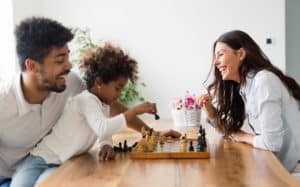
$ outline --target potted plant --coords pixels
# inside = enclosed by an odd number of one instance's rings
[[[90,29],[74,28],[72,31],[74,35],[74,38],[70,44],[70,48],[72,49],[70,55],[70,60],[73,66],[75,72],[79,74],[81,78],[82,76],[79,70],[79,62],[82,57],[87,50],[100,46],[103,41],[100,41],[96,43],[93,41],[90,35]],[[140,82],[138,82],[138,84],[133,83],[129,81],[128,83],[122,91],[121,95],[118,99],[120,102],[127,106],[134,101],[144,101],[144,99],[140,94],[137,89],[138,85],[145,86],[145,84]]]

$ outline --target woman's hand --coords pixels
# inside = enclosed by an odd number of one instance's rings
[[[115,152],[113,150],[112,146],[108,145],[104,145],[100,151],[99,154],[99,161],[109,160],[113,160],[115,157]]]
[[[198,98],[197,99],[196,101],[197,105],[204,109],[209,119],[212,120],[215,118],[215,111],[213,106],[211,102],[212,100],[211,96],[208,94],[204,94],[202,95]]]
[[[241,130],[238,130],[240,131],[231,134],[230,137],[233,141],[244,143],[246,143],[252,145],[253,145],[253,141],[254,135],[247,133]]]

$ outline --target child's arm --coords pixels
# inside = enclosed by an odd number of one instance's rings
[[[127,124],[127,126],[137,131],[141,131],[141,128],[144,127],[146,131],[152,129],[147,125],[140,119],[136,116],[134,116]],[[118,115],[118,114],[126,112],[129,109],[122,104],[118,102],[114,102],[111,106],[110,111],[110,115],[113,116]]]
[[[127,123],[133,122],[132,121],[133,119],[134,121],[137,115],[147,113],[152,114],[156,114],[157,110],[156,108],[156,104],[154,103],[147,102],[143,103],[127,110],[124,113],[124,115],[126,119]]]
[[[127,126],[135,130],[140,132],[143,126],[145,129],[146,130],[150,130],[150,127],[147,125],[140,119],[136,116],[134,116],[129,122],[128,120]],[[118,114],[126,112],[129,109],[123,105],[122,104],[118,102],[114,102],[111,106],[110,115],[113,116],[118,115]],[[172,130],[161,131],[159,132],[161,136],[171,136],[177,138],[181,136],[181,134],[180,133],[176,131],[171,129]]]

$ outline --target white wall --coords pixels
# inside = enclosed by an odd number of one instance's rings
[[[13,74],[15,71],[16,66],[15,65],[15,47],[13,35],[13,9],[12,2],[9,0],[3,0],[2,2],[1,0],[0,15],[0,23],[1,27],[0,32],[0,39],[1,43],[0,48],[0,53],[1,57],[0,64],[0,81],[6,79],[11,78]]]
[[[14,22],[16,24],[17,24],[22,20],[27,17],[32,16],[41,16],[43,15],[42,2],[43,1],[37,0],[12,0],[13,4]]]
[[[234,29],[240,29],[248,32],[259,44],[275,64],[285,71],[285,13],[284,0],[228,0],[224,1],[216,0],[205,1],[195,0],[130,0],[122,1],[112,0],[108,1],[100,0],[42,0],[42,14],[57,20],[68,26],[91,27],[93,37],[97,40],[101,39],[112,41],[124,48],[134,57],[138,60],[141,80],[146,83],[146,87],[142,89],[142,93],[148,100],[157,102],[161,117],[170,117],[169,104],[173,97],[183,95],[186,90],[199,94],[203,91],[202,83],[206,78],[211,65],[211,48],[214,41],[218,36],[226,31]],[[266,45],[264,40],[269,37],[273,39],[273,45]]]

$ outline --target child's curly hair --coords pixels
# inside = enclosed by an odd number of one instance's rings
[[[86,82],[88,89],[92,88],[97,77],[101,78],[103,83],[108,83],[116,80],[121,77],[127,78],[133,83],[137,82],[138,77],[137,62],[122,51],[119,47],[115,47],[108,43],[106,43],[103,47],[99,47],[95,49],[88,51],[85,56],[80,63],[80,68],[83,68],[84,72],[84,79]]]

